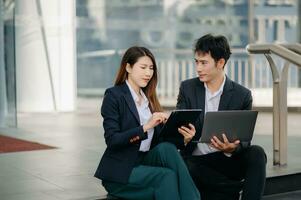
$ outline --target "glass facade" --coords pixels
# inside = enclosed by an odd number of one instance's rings
[[[69,98],[63,96],[68,91],[73,91],[72,84],[76,83],[78,95],[102,95],[105,88],[112,85],[117,70],[119,66],[121,56],[125,49],[134,45],[146,46],[152,50],[157,59],[161,77],[159,81],[158,94],[163,98],[174,98],[177,92],[178,83],[174,80],[181,80],[194,76],[192,48],[195,40],[206,33],[221,34],[225,35],[229,40],[233,50],[232,60],[229,61],[228,75],[233,79],[250,88],[272,87],[269,68],[261,69],[265,62],[250,65],[245,48],[248,43],[268,43],[281,42],[295,43],[301,41],[300,26],[300,2],[296,0],[188,0],[70,0],[66,1],[0,0],[0,127],[7,126],[13,126],[17,125],[16,109],[18,103],[18,111],[50,111],[54,106],[57,111],[64,110],[71,110],[75,107],[61,109],[70,102]],[[301,71],[296,68],[291,68],[288,86],[296,88],[301,86]],[[47,103],[47,108],[35,108],[42,102]],[[77,76],[74,82],[72,76],[73,72]],[[71,86],[65,87],[68,80]],[[76,49],[75,56],[71,49]],[[34,99],[30,97],[41,95]],[[18,90],[18,99],[16,96]]]
[[[1,0],[0,3],[0,127],[8,126],[12,127],[16,126],[17,122],[16,113],[16,82],[15,53],[15,49],[14,18],[14,8],[15,4],[13,0]]]
[[[178,61],[183,69],[182,61],[192,59],[192,48],[195,40],[206,33],[222,34],[227,37],[234,51],[233,56],[233,68],[229,72],[234,80],[252,78],[252,75],[247,75],[246,65],[242,63],[242,76],[238,75],[239,60],[248,58],[245,48],[248,43],[282,43],[286,42],[293,43],[298,42],[298,4],[298,0],[267,0],[261,1],[255,0],[251,1],[245,0],[128,0],[93,0],[85,1],[77,0],[76,8],[77,12],[77,85],[79,95],[97,95],[102,94],[104,89],[111,86],[120,61],[120,56],[125,49],[133,45],[139,45],[148,47],[153,51],[158,61],[171,62]],[[256,80],[256,87],[262,84]]]
[[[245,46],[248,42],[248,12],[247,1],[240,4],[231,5],[220,1],[169,1],[159,0],[137,1],[138,0],[126,1],[117,0],[111,1],[83,1],[77,0],[77,13],[78,23],[77,32],[78,58],[77,62],[78,70],[78,86],[79,92],[88,93],[94,90],[97,94],[97,88],[105,88],[111,85],[120,61],[120,55],[123,50],[133,45],[138,45],[145,46],[153,50],[158,59],[167,59],[171,60],[179,58],[190,58],[192,46],[195,39],[206,33],[223,34],[227,36],[234,47],[241,48]],[[176,49],[189,50],[184,53],[175,55],[174,51]]]

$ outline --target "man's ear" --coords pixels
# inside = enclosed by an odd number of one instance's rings
[[[218,60],[217,63],[217,68],[221,70],[223,70],[225,64],[225,60],[226,59],[222,58]]]
[[[129,73],[131,73],[132,69],[129,63],[127,63],[126,66],[126,71]]]

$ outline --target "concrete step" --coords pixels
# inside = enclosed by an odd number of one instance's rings
[[[296,191],[284,193],[271,195],[264,196],[262,200],[300,200],[301,198],[301,190],[297,191]]]
[[[265,196],[270,195],[285,193],[297,191],[301,190],[301,173],[292,173],[294,174],[281,175],[272,177],[268,177],[266,180],[266,182],[264,194]]]
[[[292,174],[280,175],[272,177],[267,177],[266,182],[263,200],[300,200],[301,198],[301,173],[296,173]],[[102,197],[96,199],[99,200],[106,200],[104,199],[111,200],[117,200],[117,198],[111,197],[102,196]]]

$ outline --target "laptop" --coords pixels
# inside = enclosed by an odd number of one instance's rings
[[[211,143],[210,139],[214,136],[218,137],[223,142],[222,134],[225,133],[230,143],[236,140],[240,140],[242,142],[250,142],[252,139],[258,113],[258,111],[242,110],[233,110],[231,111],[225,111],[207,112],[205,116],[203,125],[202,134],[200,142],[205,143]]]

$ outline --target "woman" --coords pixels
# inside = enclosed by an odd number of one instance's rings
[[[102,180],[103,185],[110,195],[126,199],[134,199],[145,200],[149,199],[164,200],[195,200],[200,200],[200,195],[191,178],[185,164],[174,145],[166,142],[162,142],[159,135],[161,123],[166,121],[168,115],[163,113],[155,92],[157,81],[157,68],[154,56],[149,50],[143,47],[131,47],[125,53],[122,59],[120,68],[115,82],[115,86],[106,90],[102,105],[101,112],[103,119],[104,134],[107,147],[105,151],[95,174],[96,177]],[[179,131],[185,135],[195,135],[195,130],[193,126],[189,128],[183,128]]]

